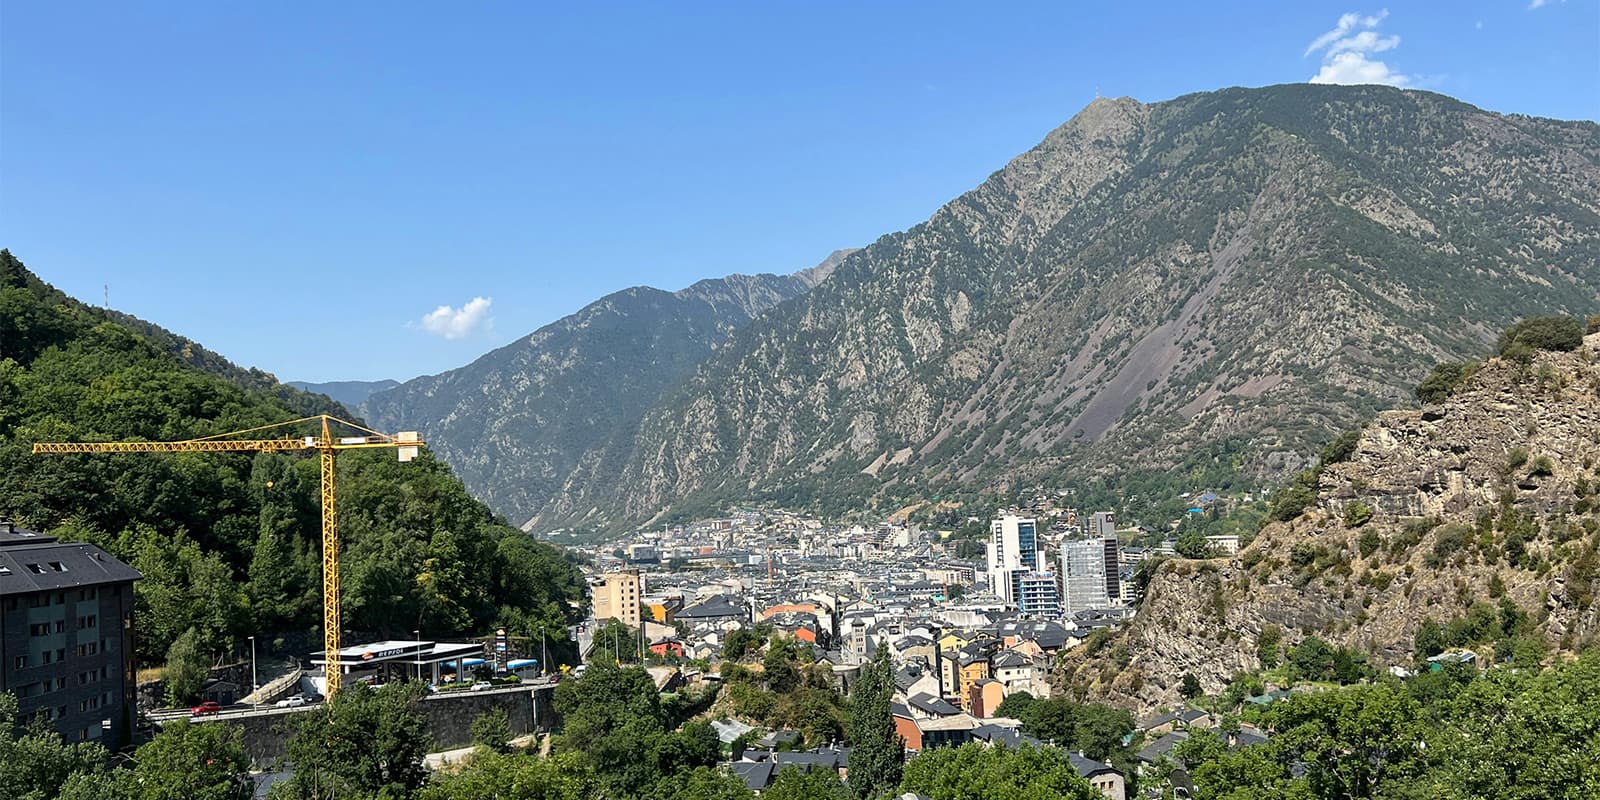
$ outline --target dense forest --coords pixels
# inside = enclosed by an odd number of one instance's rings
[[[347,414],[337,403],[281,385],[265,372],[241,369],[185,339],[122,314],[81,304],[40,280],[7,250],[0,250],[0,517],[71,540],[94,542],[140,570],[145,578],[137,584],[140,663],[161,663],[175,640],[193,628],[202,653],[217,659],[238,653],[250,634],[264,646],[294,652],[320,636],[319,477],[315,460],[283,454],[213,453],[35,456],[29,450],[35,441],[171,440],[209,436],[319,413]],[[560,550],[525,537],[470,496],[444,463],[428,455],[401,465],[389,451],[345,451],[337,462],[346,636],[453,637],[483,635],[499,623],[522,635],[566,643],[565,624],[580,614],[585,600],[580,573]]]

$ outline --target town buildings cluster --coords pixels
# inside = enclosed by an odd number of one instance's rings
[[[583,653],[616,653],[620,643],[595,641],[610,619],[621,623],[638,638],[622,645],[642,657],[694,663],[713,670],[734,631],[763,624],[811,646],[816,660],[831,667],[840,686],[848,686],[862,665],[886,647],[896,668],[893,710],[896,726],[910,751],[974,741],[1010,746],[1027,741],[1018,721],[997,715],[1004,698],[1020,691],[1044,699],[1053,691],[1048,677],[1057,658],[1101,630],[1119,625],[1132,615],[1136,601],[1134,571],[1142,560],[1171,549],[1127,547],[1110,511],[1081,516],[1071,509],[1044,518],[1003,511],[990,521],[980,541],[894,519],[870,526],[835,524],[783,512],[745,511],[723,518],[638,534],[594,549],[590,578],[593,618],[574,630]],[[818,751],[795,756],[752,755],[736,763],[739,773],[756,782],[789,761],[841,763],[848,755]],[[1113,797],[1122,797],[1121,775],[1109,765],[1081,758],[1080,772]]]

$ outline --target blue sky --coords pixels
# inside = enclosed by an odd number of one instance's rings
[[[1030,146],[1099,94],[1156,101],[1194,91],[1310,80],[1395,82],[1445,93],[1492,110],[1573,119],[1600,119],[1600,3],[1595,0],[1357,4],[1343,2],[1183,3],[637,3],[550,8],[530,3],[7,3],[0,7],[0,243],[69,294],[98,303],[107,284],[112,304],[288,380],[405,378],[458,366],[612,291],[640,283],[672,289],[727,272],[793,271],[917,222]]]

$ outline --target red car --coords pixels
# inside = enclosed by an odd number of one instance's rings
[[[206,701],[194,707],[191,712],[192,716],[211,715],[218,714],[221,710],[220,704],[214,701]]]

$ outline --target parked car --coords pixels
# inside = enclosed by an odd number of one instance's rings
[[[290,708],[304,706],[307,702],[306,698],[300,695],[294,695],[278,701],[274,705],[278,708]]]
[[[309,694],[304,695],[305,702],[309,704],[314,703],[322,702],[326,699],[322,694],[313,692]]]
[[[484,681],[479,681],[470,687],[470,691],[478,691],[487,690],[494,687],[491,683]]]
[[[191,716],[211,715],[218,714],[221,710],[221,705],[215,701],[206,701],[192,708]]]

